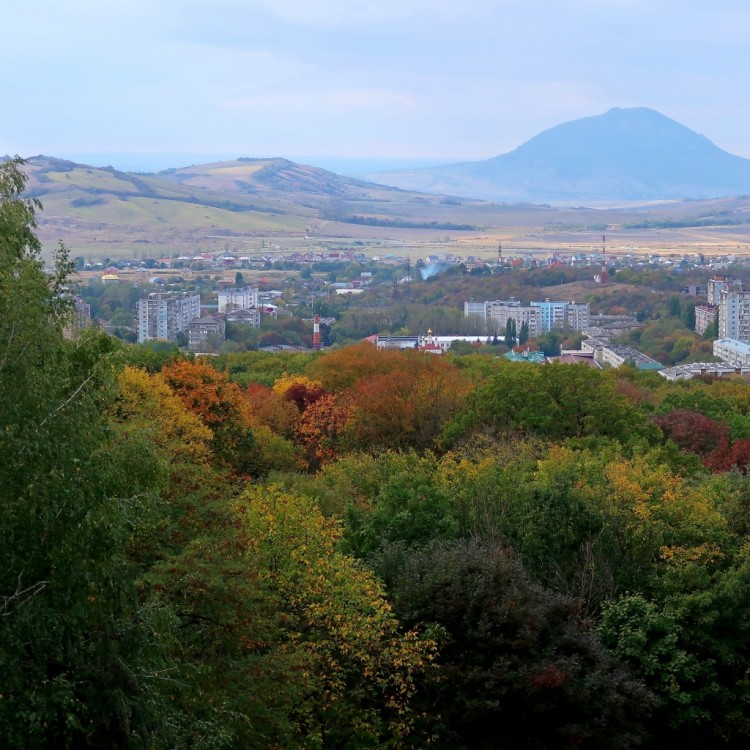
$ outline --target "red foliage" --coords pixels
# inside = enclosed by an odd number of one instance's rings
[[[284,400],[295,404],[301,413],[305,411],[309,406],[313,404],[326,394],[325,389],[320,386],[307,384],[299,382],[291,385],[287,388],[283,395]]]
[[[684,451],[692,452],[700,456],[705,464],[714,468],[714,463],[723,455],[728,454],[729,448],[729,426],[709,418],[697,412],[687,409],[677,409],[665,415],[655,417],[654,421],[662,430],[666,436],[674,442]]]

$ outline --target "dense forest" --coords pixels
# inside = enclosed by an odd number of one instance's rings
[[[626,748],[745,748],[750,734],[750,386],[742,379],[674,383],[627,367],[601,372],[581,366],[514,364],[482,354],[440,357],[357,344],[316,354],[231,353],[197,361],[168,348],[129,345],[95,329],[70,342],[61,335],[70,311],[70,260],[61,245],[52,274],[45,272],[35,231],[36,202],[23,197],[24,177],[13,161],[0,167],[0,710],[0,745],[5,748],[436,748],[441,750]]]

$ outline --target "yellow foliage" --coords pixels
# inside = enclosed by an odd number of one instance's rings
[[[293,386],[297,385],[301,385],[308,389],[322,388],[321,382],[302,375],[288,375],[286,374],[274,382],[272,389],[277,395],[282,396]]]
[[[436,644],[411,633],[401,634],[379,581],[357,561],[341,553],[338,548],[341,530],[337,522],[324,518],[312,500],[271,487],[255,487],[242,496],[238,510],[244,520],[248,562],[257,568],[260,579],[278,597],[284,630],[284,648],[301,647],[308,656],[310,700],[300,707],[300,720],[304,723],[317,721],[313,714],[314,696],[319,695],[327,713],[338,721],[359,723],[359,731],[375,739],[382,730],[383,718],[371,706],[378,703],[389,711],[389,733],[408,734],[411,722],[408,700],[415,690],[415,678],[430,662]]]
[[[171,463],[187,462],[201,464],[209,461],[212,431],[202,423],[199,417],[187,409],[166,383],[160,374],[151,375],[147,371],[132,367],[126,367],[121,374],[119,380],[120,393],[112,414],[124,424],[150,431],[153,442],[165,450]]]

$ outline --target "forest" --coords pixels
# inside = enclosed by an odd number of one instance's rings
[[[24,178],[15,161],[0,166],[0,697],[0,745],[4,748],[175,748],[527,750],[601,748],[746,748],[750,731],[750,386],[740,378],[673,383],[627,367],[600,372],[583,366],[517,364],[483,354],[433,356],[414,351],[379,351],[367,342],[310,354],[232,353],[198,360],[167,348],[130,345],[95,329],[70,342],[61,335],[70,311],[72,262],[61,244],[51,273],[45,270],[35,229],[38,203],[23,196]]]

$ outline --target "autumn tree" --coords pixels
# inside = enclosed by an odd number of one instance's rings
[[[253,433],[250,427],[250,411],[239,387],[230,381],[227,375],[202,362],[177,361],[162,369],[164,380],[186,407],[198,416],[213,433],[212,448],[218,459],[231,469],[242,474],[252,474],[255,470],[254,462],[255,442]]]
[[[364,449],[394,449],[410,447],[425,448],[432,446],[447,421],[461,409],[471,388],[470,382],[454,364],[434,355],[426,355],[420,352],[402,352],[400,356],[401,366],[398,370],[361,378],[345,392],[353,410],[349,433],[352,446]]]

